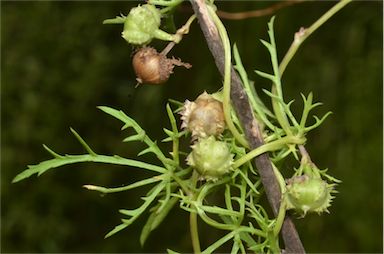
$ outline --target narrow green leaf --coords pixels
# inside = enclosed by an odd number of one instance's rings
[[[163,220],[165,218],[175,205],[178,201],[180,199],[176,197],[172,197],[162,209],[157,211],[156,212],[157,215],[152,225],[152,230],[153,230],[159,226]]]
[[[117,226],[112,230],[106,234],[104,238],[107,238],[126,228],[129,225],[123,224],[121,224]]]
[[[204,222],[213,227],[216,228],[224,230],[234,230],[239,226],[232,224],[221,223],[213,219],[206,215],[206,214],[203,210],[198,207],[197,206],[197,211],[200,217]]]
[[[181,254],[170,249],[167,249],[167,253],[170,254]]]
[[[123,125],[121,129],[122,130],[124,130],[130,127],[132,127],[132,125],[127,123]]]
[[[307,100],[306,96],[302,93],[299,94],[301,95],[304,105],[306,104]],[[309,96],[308,95],[308,97],[309,97]]]
[[[286,104],[287,108],[291,108],[290,107],[294,102],[296,100],[293,99]]]
[[[163,128],[163,131],[170,137],[174,137],[174,133],[171,131],[165,128]]]
[[[263,92],[272,98],[277,100],[277,101],[281,102],[280,96],[279,98],[277,95],[276,95],[265,89],[262,89]]]
[[[76,138],[85,149],[90,155],[95,156],[97,155],[84,140],[73,128],[70,128],[70,130]]]
[[[133,119],[129,117],[123,112],[121,110],[117,110],[109,107],[103,106],[101,106],[97,107],[106,113],[120,120],[121,121],[126,125],[123,126],[131,126],[138,134],[144,132],[144,131],[137,122]],[[143,143],[144,141],[147,145],[147,146],[152,148],[152,152],[156,154],[157,157],[163,164],[165,167],[167,164],[167,159],[155,142],[150,139],[146,134],[143,138]]]
[[[129,216],[133,216],[132,217],[138,214],[139,213],[139,209],[134,209],[130,210],[126,209],[121,209],[120,208],[119,213]]]
[[[323,103],[319,102],[315,103],[311,105],[311,110],[315,108],[316,107],[323,105]]]
[[[140,244],[143,246],[146,240],[152,231],[158,227],[171,210],[177,202],[180,199],[177,197],[172,197],[167,203],[162,210],[158,213],[158,209],[162,204],[160,203],[156,206],[153,212],[152,212],[143,228],[140,237]]]
[[[170,122],[172,126],[175,124],[176,124],[176,120],[173,112],[169,104],[170,103],[167,103],[166,108],[167,114],[169,118]]]
[[[182,108],[184,104],[184,103],[181,102],[173,99],[168,99],[169,102],[177,106],[178,109],[175,111],[177,112],[181,110],[182,110]]]
[[[272,44],[264,40],[260,39],[261,43],[269,50],[271,50],[272,46]]]
[[[13,179],[13,183],[17,182],[29,177],[34,174],[40,175],[50,169],[59,167],[65,165],[83,162],[93,162],[111,164],[131,166],[161,173],[165,173],[166,169],[158,166],[139,161],[123,158],[119,156],[115,156],[97,155],[95,156],[87,154],[85,155],[67,155],[62,158],[56,158],[42,162],[36,165],[27,166],[28,168],[19,174]]]
[[[240,232],[239,235],[241,240],[247,243],[248,246],[252,246],[257,244],[257,242],[250,236],[248,232]]]
[[[57,153],[52,150],[47,146],[44,144],[43,145],[44,149],[50,153],[53,157],[58,158],[63,158],[66,156],[63,156]]]
[[[151,147],[149,147],[145,149],[138,153],[138,156],[141,156],[145,154],[153,152],[153,148]]]
[[[205,212],[217,214],[231,216],[239,216],[239,212],[231,210],[230,210],[216,206],[210,206],[202,205],[197,208],[204,210]]]
[[[233,241],[233,245],[231,250],[231,254],[236,254],[239,252],[240,246],[239,248],[239,243],[237,241]]]
[[[316,122],[311,126],[305,128],[305,131],[308,132],[316,128],[323,123],[326,118],[334,112],[327,112],[321,119],[316,116],[313,116]]]
[[[240,174],[246,182],[247,184],[250,188],[255,194],[259,194],[259,193],[254,185],[246,175],[240,170],[239,171]]]
[[[173,137],[168,137],[163,139],[162,142],[169,142],[173,141],[174,138],[179,138],[181,137],[187,133],[187,131],[181,131],[183,132],[179,132],[176,134],[172,132],[173,133]]]
[[[129,225],[133,223],[138,217],[144,213],[144,212],[149,206],[156,198],[159,193],[161,192],[164,187],[164,183],[159,183],[159,184],[151,189],[145,198],[143,198],[145,201],[140,207],[133,210],[125,210],[123,209],[119,210],[119,212],[128,216],[131,216],[131,218],[122,220],[125,224]]]
[[[261,71],[255,70],[256,74],[258,74],[260,76],[270,80],[273,82],[275,82],[275,76],[272,75]]]
[[[126,115],[123,111],[114,109],[109,107],[103,106],[99,106],[97,107],[106,113],[118,119],[126,124],[133,125],[137,125],[136,121],[135,121],[131,118]]]
[[[116,18],[111,19],[107,19],[103,21],[103,24],[123,24],[125,21],[126,17],[122,15],[123,16],[116,16]]]
[[[124,139],[123,142],[139,141],[142,142],[144,139],[146,135],[147,134],[143,131],[144,132],[141,132],[135,135],[130,136]]]
[[[168,142],[172,142],[173,141],[172,137],[166,137],[168,138],[164,138],[163,140],[160,141],[164,143]]]
[[[232,231],[221,238],[214,243],[212,244],[206,249],[201,253],[204,254],[208,254],[212,253],[218,248],[226,242],[233,238],[237,233],[237,231]]]
[[[125,191],[139,187],[154,183],[161,180],[163,175],[159,175],[159,176],[152,177],[150,178],[135,182],[131,184],[124,186],[120,187],[110,188],[100,186],[90,185],[84,185],[83,187],[89,190],[98,191],[105,194],[119,192]]]

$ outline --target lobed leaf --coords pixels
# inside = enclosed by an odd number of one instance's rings
[[[144,197],[145,202],[138,208],[131,210],[123,209],[119,210],[119,212],[130,217],[129,219],[122,219],[123,223],[127,225],[129,225],[133,223],[149,206],[156,198],[158,194],[162,191],[164,187],[164,183],[159,183],[158,185],[154,187],[148,192],[148,196]]]
[[[174,196],[169,200],[160,212],[159,213],[159,208],[163,205],[160,203],[158,203],[155,208],[153,212],[152,212],[142,230],[140,237],[140,244],[143,246],[146,240],[152,231],[158,227],[168,214],[175,205],[179,199],[179,198]]]
[[[87,162],[91,162],[111,164],[131,166],[161,173],[165,173],[167,170],[164,168],[151,164],[139,161],[124,158],[119,156],[93,155],[86,154],[84,155],[67,155],[42,162],[36,165],[31,165],[25,170],[19,174],[13,179],[12,183],[18,182],[35,174],[41,175],[50,169],[55,168],[62,166],[76,163]]]
[[[153,152],[166,168],[167,167],[169,166],[169,159],[167,158],[156,144],[156,142],[152,141],[145,133],[145,132],[135,120],[126,115],[123,111],[104,106],[99,106],[98,108],[102,110],[104,112],[116,118],[124,123],[123,129],[130,127],[131,127],[136,131],[138,135],[135,135],[134,138],[129,137],[124,140],[124,141],[128,141],[139,140],[145,142],[149,148],[149,149],[143,151],[138,155],[141,155],[148,152]]]

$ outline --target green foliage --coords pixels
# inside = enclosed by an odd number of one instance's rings
[[[138,219],[143,211],[149,211],[149,217],[142,230],[140,241],[143,245],[150,233],[157,228],[176,204],[180,203],[182,208],[189,212],[197,212],[202,219],[208,224],[226,231],[225,235],[207,248],[204,252],[212,252],[226,242],[233,240],[232,252],[247,252],[246,248],[258,252],[265,252],[277,246],[274,235],[269,236],[264,232],[272,232],[271,227],[276,221],[270,217],[259,203],[260,191],[262,191],[258,177],[254,175],[255,170],[248,161],[262,152],[258,151],[249,152],[246,157],[245,149],[234,142],[230,134],[226,132],[225,141],[232,146],[239,166],[234,166],[234,172],[217,185],[204,184],[200,182],[194,187],[187,184],[191,180],[193,184],[192,170],[183,164],[185,153],[178,150],[178,142],[186,133],[178,130],[175,118],[169,106],[167,106],[167,113],[171,120],[172,130],[163,129],[168,136],[163,141],[172,142],[172,150],[171,157],[164,156],[168,151],[162,152],[158,145],[147,136],[145,131],[133,120],[120,111],[105,107],[101,109],[126,124],[124,128],[132,128],[135,133],[124,140],[130,142],[134,141],[148,145],[140,154],[151,153],[155,155],[161,166],[116,156],[98,155],[80,137],[77,133],[71,130],[88,154],[80,155],[61,155],[44,146],[46,150],[54,157],[53,159],[31,167],[16,177],[14,181],[19,181],[35,173],[39,175],[52,168],[67,164],[79,162],[90,162],[113,163],[144,169],[155,175],[143,180],[121,187],[113,188],[90,185],[85,185],[87,189],[99,191],[104,194],[130,190],[138,187],[156,184],[143,198],[143,202],[137,209],[129,210],[124,209],[120,212],[126,216],[122,223],[107,235],[108,236],[121,230]],[[277,146],[272,147],[274,141],[280,140],[286,135],[286,131],[277,119],[273,110],[269,110],[262,101],[251,84],[246,92],[251,95],[251,102],[258,117],[266,125],[266,139],[269,146],[263,147],[264,151],[273,151],[274,162],[281,161],[294,151],[290,145],[302,144],[306,141],[301,138],[284,140]],[[315,118],[315,123],[309,126],[305,126],[309,111],[318,105],[318,103],[312,103],[312,92],[306,98],[303,94],[304,108],[300,122],[292,120],[291,103],[287,103],[273,92],[267,91],[268,96],[276,103],[286,116],[284,120],[289,120],[289,130],[293,133],[302,136],[320,124],[323,119]],[[213,204],[209,200],[221,191],[225,192],[224,204],[220,203]],[[207,194],[202,194],[200,201],[190,197],[187,190],[201,193],[204,189]],[[239,54],[236,61],[236,50],[234,50],[237,71],[243,68]],[[174,176],[164,173],[174,170]],[[244,163],[240,164],[239,159],[245,157],[249,159],[243,159]],[[253,226],[247,224],[248,220],[252,220]],[[231,225],[241,225],[238,229]],[[276,75],[265,73],[271,77]],[[247,81],[243,84],[250,83],[245,75]],[[235,171],[240,166],[242,170]],[[255,240],[255,236],[261,238]],[[212,214],[212,218],[207,216]]]
[[[40,175],[50,169],[79,162],[93,162],[108,163],[140,168],[154,172],[159,174],[126,186],[115,188],[90,185],[84,185],[85,188],[103,193],[110,193],[124,191],[148,185],[155,184],[142,198],[143,202],[138,208],[118,210],[124,217],[122,223],[109,232],[105,237],[110,237],[129,226],[148,210],[150,214],[140,236],[140,243],[143,245],[151,232],[158,227],[173,207],[179,202],[181,208],[192,214],[197,214],[206,223],[212,227],[230,232],[205,249],[202,253],[211,253],[233,238],[232,253],[243,252],[247,249],[258,251],[279,251],[278,234],[284,215],[285,206],[281,206],[282,211],[276,219],[270,219],[262,207],[256,203],[262,193],[260,182],[249,162],[252,158],[268,151],[277,151],[285,156],[275,157],[277,161],[281,160],[291,152],[295,152],[295,145],[304,143],[306,134],[305,119],[313,106],[311,94],[307,100],[304,96],[304,108],[300,126],[289,109],[290,103],[285,104],[283,98],[280,77],[278,72],[276,51],[273,32],[273,18],[269,24],[269,32],[271,43],[263,42],[270,52],[274,71],[274,75],[258,72],[261,76],[266,77],[273,82],[272,92],[265,92],[271,97],[274,107],[272,113],[264,106],[248,84],[247,89],[256,113],[263,112],[261,119],[272,114],[274,118],[278,120],[282,129],[275,126],[269,132],[265,132],[268,143],[246,154],[244,147],[238,146],[230,131],[225,134],[225,142],[215,141],[214,137],[209,137],[221,148],[226,147],[225,153],[230,154],[227,145],[234,154],[235,161],[232,167],[232,161],[225,162],[226,166],[225,172],[232,171],[230,175],[207,175],[215,178],[213,182],[197,183],[198,173],[205,177],[205,171],[200,169],[192,174],[189,166],[180,163],[180,156],[187,153],[179,152],[179,140],[182,136],[178,129],[175,117],[169,105],[166,107],[172,130],[163,129],[168,136],[164,141],[172,141],[172,157],[168,158],[155,142],[151,140],[137,122],[121,111],[103,106],[98,108],[124,123],[122,130],[131,129],[135,132],[125,138],[122,142],[142,142],[146,144],[146,148],[139,152],[138,156],[150,153],[154,154],[163,166],[159,166],[117,156],[100,155],[93,151],[77,132],[71,129],[73,134],[88,153],[83,155],[60,155],[45,146],[43,147],[55,158],[33,166],[16,176],[13,182],[17,182],[35,174]],[[213,204],[206,204],[206,200],[222,188],[226,189],[224,206]],[[199,157],[193,156],[193,163],[188,163],[193,167],[207,167],[208,164]],[[215,159],[216,153],[210,154],[211,150],[216,152],[217,148],[210,148],[202,153],[209,155],[211,161],[209,165],[216,165],[215,160],[220,160],[220,156]],[[239,55],[236,52],[236,65],[239,70],[244,70]],[[194,145],[192,155],[199,145],[203,140]],[[284,180],[279,177],[283,192]],[[289,118],[293,122],[293,126],[285,119]],[[241,76],[246,79],[245,70]],[[270,119],[266,123],[271,124]]]

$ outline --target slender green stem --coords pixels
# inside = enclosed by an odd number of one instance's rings
[[[242,226],[230,232],[214,243],[212,244],[206,249],[201,253],[205,254],[212,253],[218,248],[226,242],[233,238],[237,235],[239,235],[244,232],[248,233],[262,237],[266,237],[266,233],[260,230],[248,227]]]
[[[186,34],[189,33],[189,30],[192,23],[196,18],[196,17],[195,13],[194,15],[191,15],[187,21],[178,31],[178,33]]]
[[[262,42],[267,48],[269,52],[271,57],[271,61],[273,68],[273,75],[269,75],[265,76],[273,81],[271,93],[277,97],[272,97],[272,104],[273,110],[278,121],[281,127],[283,128],[287,135],[292,135],[291,127],[286,114],[284,107],[284,101],[281,82],[280,77],[278,60],[273,26],[274,26],[274,18],[273,16],[268,24],[268,32],[270,39],[270,43],[263,41]],[[260,72],[256,72],[260,74]]]
[[[282,138],[263,145],[251,151],[233,163],[233,168],[237,168],[254,158],[266,152],[279,150],[280,149],[289,144],[302,144],[305,142],[305,138],[298,137],[294,136],[287,136]]]
[[[281,77],[282,76],[288,64],[291,60],[302,43],[315,31],[329,19],[346,5],[352,1],[353,0],[342,0],[339,2],[329,10],[307,29],[302,28],[300,31],[295,34],[295,37],[293,42],[288,51],[281,62],[279,67],[280,73]]]
[[[194,253],[201,253],[198,230],[197,221],[197,212],[190,212],[190,231],[192,242],[193,249]]]
[[[271,253],[281,253],[281,250],[279,246],[278,237],[274,236],[273,233],[274,232],[269,232],[268,235],[269,248]]]
[[[279,210],[273,230],[274,236],[278,236],[279,233],[282,227],[284,221],[286,210],[286,204],[284,198],[284,196],[281,200]],[[286,190],[284,178],[281,174],[280,172],[274,164],[272,163],[273,170],[281,190],[282,196],[283,196]]]
[[[275,236],[278,236],[283,224],[285,216],[286,210],[286,205],[284,201],[284,199],[282,199],[282,202],[281,202],[277,218],[276,217],[276,221],[274,225],[273,232]]]
[[[172,177],[182,189],[185,193],[189,193],[190,192],[190,188],[188,188],[188,187],[181,178],[174,173],[172,173]]]
[[[292,135],[291,127],[289,123],[286,115],[282,105],[283,102],[280,101],[276,98],[272,98],[272,105],[276,118],[278,121],[283,130],[285,131],[287,135]],[[271,90],[274,95],[278,94],[277,93],[277,89],[276,85],[273,85]]]
[[[278,169],[275,165],[276,164],[272,163],[272,167],[277,181],[279,185],[281,193],[284,193],[286,191],[285,182],[284,178]],[[303,145],[298,145],[299,147]]]
[[[201,252],[198,229],[197,218],[197,207],[196,210],[190,211],[190,230],[192,245],[194,253],[201,253]],[[192,200],[196,200],[199,194],[199,192],[195,191],[198,178],[199,177],[197,172],[195,171],[194,171],[190,180],[193,187],[193,190],[186,193],[191,196]]]
[[[225,66],[223,88],[223,101],[224,117],[229,130],[230,130],[233,135],[238,142],[245,147],[248,147],[248,144],[244,137],[242,136],[236,128],[232,120],[231,115],[230,95],[231,77],[231,49],[230,44],[226,30],[219,18],[214,11],[211,6],[207,6],[208,11],[214,22],[217,28],[221,38],[224,49],[225,55]]]

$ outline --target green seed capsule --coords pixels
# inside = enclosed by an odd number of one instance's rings
[[[214,181],[225,174],[229,172],[232,164],[233,164],[233,154],[231,154],[228,146],[225,142],[214,140],[216,139],[212,136],[200,139],[198,142],[191,146],[193,150],[192,151],[187,158],[187,163],[197,170],[201,176],[205,179]]]
[[[328,184],[320,178],[309,176],[304,174],[300,176],[295,176],[288,180],[287,183],[285,196],[287,204],[287,209],[294,209],[300,213],[304,215],[308,212],[315,212],[320,213],[325,211],[328,212],[327,208],[330,206],[331,200],[334,198],[331,196],[332,186]]]
[[[136,45],[145,45],[151,42],[153,38],[156,38],[164,40],[171,41],[174,39],[173,36],[159,29],[161,21],[161,14],[159,9],[152,5],[148,4],[145,4],[137,7],[132,8],[125,20],[124,25],[124,29],[122,33],[122,36],[128,43]]]

